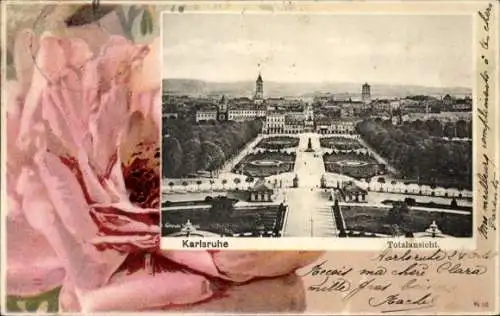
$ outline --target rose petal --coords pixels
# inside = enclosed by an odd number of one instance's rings
[[[207,251],[163,251],[162,254],[165,257],[171,260],[187,267],[193,270],[198,271],[207,275],[223,278],[228,278],[219,272],[215,264],[212,255]]]
[[[109,91],[101,97],[100,106],[97,113],[91,115],[89,129],[93,140],[93,144],[91,160],[93,165],[96,169],[98,175],[105,176],[109,171],[112,156],[116,154],[119,141],[119,137],[126,125],[129,114],[128,107],[127,92],[123,86],[113,85]]]
[[[295,274],[290,274],[276,278],[260,280],[230,287],[225,291],[221,297],[216,298],[197,304],[189,306],[180,306],[168,310],[183,313],[225,313],[229,312],[235,315],[242,313],[273,313],[296,314],[304,312],[306,307],[306,297],[303,283],[300,277]]]
[[[59,158],[48,152],[46,153],[39,153],[35,158],[35,164],[37,165],[41,180],[47,189],[47,193],[54,206],[69,232],[80,237],[88,237],[93,236],[97,233],[97,229],[89,215],[90,208],[85,200],[83,191],[73,173],[63,164]]]
[[[186,304],[198,302],[206,299],[213,295],[213,292],[209,282],[205,277],[194,274],[182,272],[162,272],[151,275],[144,270],[140,270],[132,275],[120,274],[113,277],[110,284],[91,292],[85,294],[82,298],[81,303],[83,312],[109,311],[135,311],[155,308],[173,304]]]
[[[32,30],[24,29],[17,33],[14,46],[14,63],[16,71],[16,78],[20,85],[20,95],[23,99],[30,86],[32,78],[34,65],[35,55],[38,48],[38,40]]]
[[[39,229],[47,238],[60,258],[65,260],[65,266],[67,271],[72,277],[78,289],[85,290],[96,288],[105,283],[116,269],[123,261],[125,257],[114,251],[104,251],[100,252],[88,241],[97,234],[97,228],[90,218],[89,207],[84,198],[81,188],[71,172],[58,158],[49,153],[40,153],[35,158],[40,178],[44,184],[51,202],[54,206],[57,215],[49,222]],[[30,208],[25,208],[25,213],[31,215]],[[34,203],[41,203],[35,199]]]
[[[99,222],[101,226],[100,228],[109,231],[116,233],[120,233],[141,234],[145,233],[154,234],[160,234],[160,230],[159,225],[148,225],[148,224],[138,220],[135,220],[127,216],[114,213],[99,212],[99,209],[93,209],[92,213]]]
[[[58,300],[59,306],[59,312],[68,312],[77,313],[81,311],[80,301],[75,291],[76,289],[74,284],[70,278],[66,278],[61,289]]]
[[[40,105],[42,101],[42,95],[46,88],[48,83],[52,83],[59,79],[62,70],[65,64],[65,56],[64,51],[61,47],[57,38],[49,35],[44,35],[40,41],[40,48],[37,53],[36,64],[37,66],[34,70],[30,88],[27,94],[23,108],[22,117],[20,124],[20,129],[17,144],[21,149],[25,149],[31,144],[33,140],[31,136],[32,126],[41,121],[41,113]]]
[[[153,41],[149,46],[149,51],[143,60],[141,65],[133,70],[131,80],[131,89],[138,92],[151,91],[156,90],[160,88],[161,82],[158,78],[162,78],[161,73],[161,67],[158,67],[158,60],[160,60],[161,44],[160,37],[156,37]]]
[[[93,169],[90,165],[88,157],[86,153],[82,147],[81,149],[79,149],[77,158],[78,162],[78,167],[82,174],[85,187],[93,202],[100,203],[111,203],[111,198],[108,194],[95,173]]]
[[[18,212],[11,212],[7,218],[7,281],[7,291],[8,295],[24,296],[30,296],[54,289],[62,284],[65,276],[65,272],[62,262],[57,256],[48,242],[43,235],[31,228],[22,214]],[[14,207],[10,203],[9,208]]]
[[[129,121],[128,127],[125,131],[120,142],[120,158],[127,167],[137,158],[142,159],[148,164],[143,166],[152,169],[157,169],[159,166],[159,160],[155,157],[159,143],[159,127],[155,125],[151,117],[145,117],[141,112],[133,112]]]
[[[309,264],[319,258],[323,252],[303,251],[220,251],[213,254],[213,259],[219,271],[225,274],[234,281],[246,281],[256,277],[270,277],[284,275],[294,271],[297,269]]]
[[[141,208],[136,206],[132,204],[128,201],[124,200],[116,203],[102,204],[92,204],[91,206],[95,208],[106,208],[110,207],[119,209],[122,211],[132,214],[142,214],[157,213],[160,211],[156,208]]]

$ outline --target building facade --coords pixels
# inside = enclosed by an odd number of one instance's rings
[[[218,111],[215,109],[201,109],[203,110],[198,110],[196,113],[196,122],[210,121],[214,120],[213,121],[217,120],[218,116]]]
[[[263,133],[284,133],[285,123],[285,116],[283,113],[275,112],[268,112],[266,119],[263,126]]]
[[[317,120],[316,125],[316,132],[320,134],[346,134],[350,135],[355,134],[355,128],[356,122],[351,120],[338,120],[327,118],[322,118]]]
[[[252,104],[248,104],[244,105],[231,105],[228,110],[227,115],[228,120],[237,121],[244,121],[253,120],[266,117],[266,109],[264,106]]]
[[[305,129],[305,117],[298,118],[294,116],[286,115],[285,116],[284,133],[288,134],[292,134],[303,133]]]

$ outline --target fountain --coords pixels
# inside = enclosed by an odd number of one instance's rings
[[[190,220],[188,219],[186,223],[187,224],[184,224],[181,230],[181,233],[186,234],[187,238],[188,237],[194,232],[197,230],[192,224]]]
[[[432,237],[434,238],[438,236],[442,235],[442,233],[435,221],[436,220],[433,220],[430,226],[424,231]]]

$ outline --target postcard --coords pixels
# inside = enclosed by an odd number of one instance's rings
[[[499,150],[498,105],[499,3],[491,1],[101,1],[8,1],[2,2],[2,235],[2,314],[178,313],[253,314],[499,314],[498,236]]]

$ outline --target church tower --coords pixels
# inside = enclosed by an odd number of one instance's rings
[[[259,71],[259,75],[256,81],[256,89],[254,99],[258,100],[262,100],[263,98],[263,80],[260,72]]]
[[[362,102],[366,105],[370,103],[371,102],[371,98],[370,85],[369,85],[366,83],[362,85]]]

